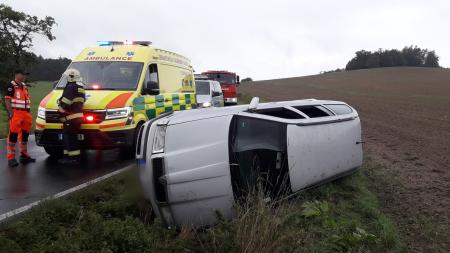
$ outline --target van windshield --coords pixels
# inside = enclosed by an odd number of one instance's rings
[[[73,62],[69,67],[80,71],[82,78],[82,82],[86,85],[86,89],[91,90],[135,90],[137,86],[142,69],[144,63],[132,62],[106,61],[93,61],[91,62]],[[66,78],[61,78],[56,87],[58,89],[64,88],[67,83]]]
[[[208,81],[196,81],[196,91],[197,95],[210,95],[210,85]]]

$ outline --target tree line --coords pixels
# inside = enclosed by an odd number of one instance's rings
[[[394,49],[385,50],[381,49],[372,52],[364,50],[357,51],[355,57],[350,60],[347,64],[345,70],[367,69],[372,68],[387,67],[404,66],[427,67],[440,67],[439,62],[439,56],[436,55],[435,51],[426,49],[422,49],[416,46],[411,46],[405,47],[402,50]]]
[[[52,42],[55,38],[52,32],[52,28],[56,25],[54,18],[47,16],[43,18],[39,18],[25,13],[13,10],[11,7],[4,4],[0,4],[0,94],[3,94],[6,86],[13,77],[14,70],[20,68],[29,70],[33,74],[29,77],[35,80],[57,80],[61,74],[70,62],[67,58],[51,59],[46,59],[33,53],[32,51],[34,35],[43,36]]]
[[[48,58],[44,58],[41,56],[39,56],[34,59],[34,64],[29,68],[30,76],[30,80],[51,81],[55,81],[60,79],[61,75],[67,68],[71,62],[71,60],[67,58],[61,58],[54,59]]]

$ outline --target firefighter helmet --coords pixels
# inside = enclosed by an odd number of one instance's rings
[[[64,72],[64,76],[66,77],[68,82],[81,82],[82,80],[82,78],[79,71],[76,69],[70,68],[72,69],[69,69]]]

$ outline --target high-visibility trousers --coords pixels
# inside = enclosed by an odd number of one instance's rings
[[[20,153],[28,156],[27,146],[28,142],[28,138],[31,130],[32,124],[32,118],[31,113],[27,111],[17,110],[13,110],[13,116],[9,122],[9,132],[7,146],[7,160],[15,159],[15,147],[18,140],[19,142],[19,147]]]
[[[71,119],[64,122],[63,125],[63,136],[64,154],[67,156],[74,158],[79,156],[80,154],[80,146],[78,138],[78,135],[80,131],[82,120],[83,122],[82,118],[74,118],[76,119]]]

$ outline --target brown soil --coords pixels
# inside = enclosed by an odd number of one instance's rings
[[[427,252],[441,250],[450,252],[450,70],[446,69],[414,68],[413,67],[363,70],[275,80],[259,81],[241,85],[238,91],[272,101],[310,98],[340,100],[348,103],[358,110],[363,126],[363,135],[365,142],[365,153],[379,165],[379,170],[372,173],[370,178],[375,182],[374,189],[379,196],[380,202],[385,212],[396,220],[400,229],[405,235],[410,250],[416,252]]]

